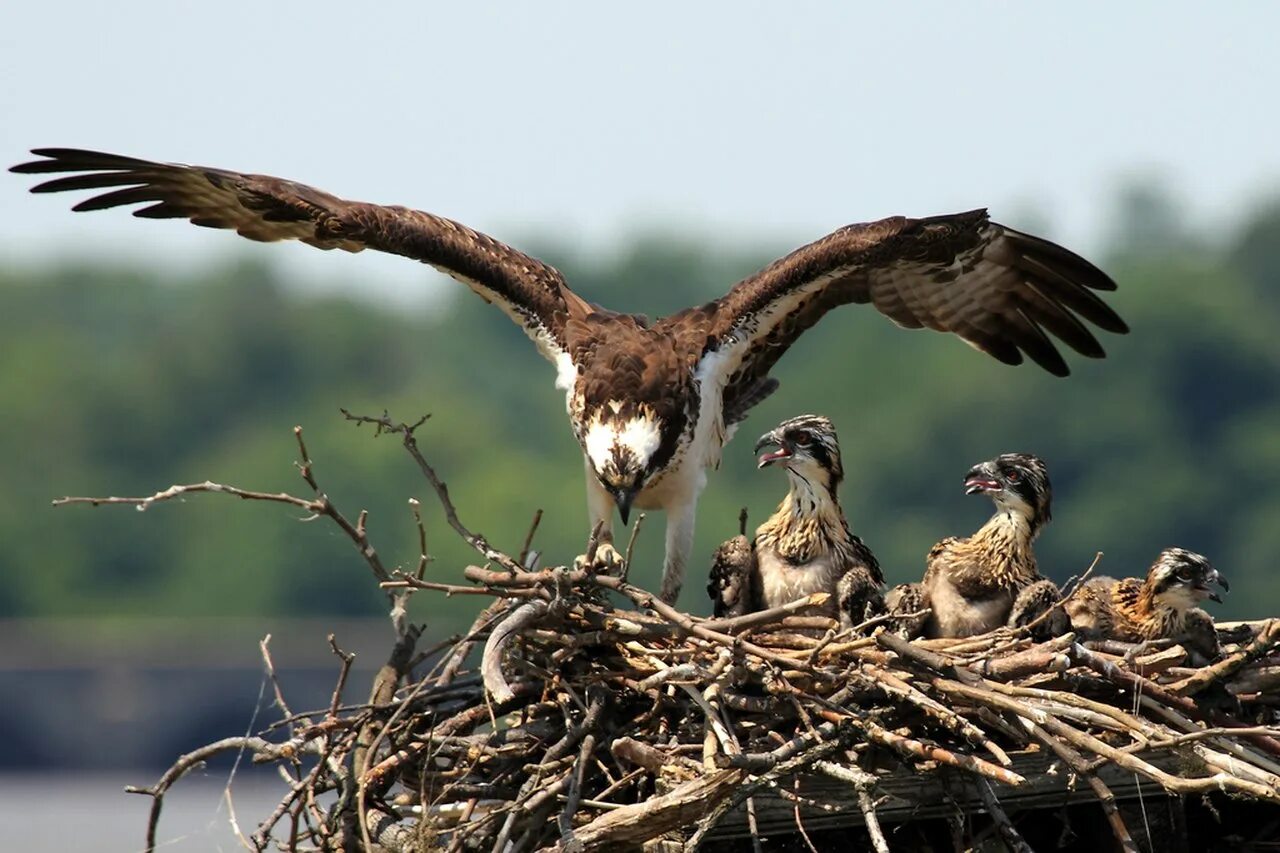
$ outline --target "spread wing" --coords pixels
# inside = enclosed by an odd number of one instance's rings
[[[1021,364],[1025,355],[1056,376],[1070,372],[1050,336],[1056,337],[1084,356],[1102,358],[1105,353],[1085,322],[1114,333],[1127,333],[1126,323],[1095,294],[1116,289],[1111,279],[1088,261],[1057,245],[989,221],[985,209],[965,213],[920,219],[899,217],[848,226],[791,253],[735,286],[726,296],[702,309],[710,352],[721,354],[720,371],[727,379],[725,400],[732,401],[757,384],[789,346],[831,309],[849,303],[869,303],[902,327],[950,332],[1006,364]]]
[[[133,215],[146,218],[185,218],[200,226],[231,229],[255,241],[298,240],[319,248],[356,252],[368,248],[411,258],[430,265],[467,285],[485,300],[494,303],[523,328],[547,358],[554,360],[565,349],[564,328],[568,313],[586,308],[586,303],[570,291],[558,271],[486,235],[445,218],[399,206],[385,206],[345,200],[306,185],[279,178],[190,165],[161,163],[77,149],[48,148],[31,151],[41,159],[14,166],[10,171],[27,174],[72,173],[37,185],[31,192],[43,193],[76,190],[110,190],[74,205],[77,212],[144,203]]]

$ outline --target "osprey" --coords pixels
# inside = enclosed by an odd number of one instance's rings
[[[1216,584],[1226,591],[1230,585],[1205,556],[1177,547],[1163,550],[1150,567],[1145,579],[1098,577],[1087,582],[1064,605],[1074,631],[1086,639],[1112,639],[1129,642],[1170,639],[1180,642],[1191,652],[1207,660],[1217,659],[1221,652],[1213,619],[1198,606],[1206,599],[1219,602],[1223,599],[1210,586]]]
[[[725,296],[650,323],[643,316],[614,312],[589,303],[570,290],[559,271],[483,234],[440,216],[408,208],[350,201],[290,180],[198,166],[162,163],[75,149],[33,149],[40,159],[12,167],[17,173],[75,173],[36,185],[34,192],[110,189],[75,205],[78,212],[144,203],[133,215],[148,218],[185,218],[198,225],[229,229],[256,241],[299,240],[321,249],[378,250],[424,262],[460,281],[514,320],[554,366],[575,436],[584,452],[590,521],[601,528],[598,560],[620,562],[611,537],[612,508],[616,505],[624,524],[632,507],[661,508],[668,514],[661,598],[676,600],[692,544],[696,503],[723,446],[749,409],[777,387],[768,372],[796,339],[835,306],[868,302],[900,326],[950,332],[1008,365],[1022,363],[1024,354],[1057,376],[1069,370],[1048,335],[1054,335],[1085,356],[1101,358],[1104,351],[1083,320],[1116,334],[1128,331],[1124,321],[1094,293],[1116,289],[1106,274],[1067,249],[990,221],[985,210],[919,219],[897,217],[847,226],[791,253],[734,286]]]
[[[787,472],[790,490],[773,515],[757,529],[752,540],[741,534],[723,543],[714,554],[708,590],[717,617],[735,616],[779,606],[814,593],[828,593],[828,601],[818,609],[818,615],[834,616],[846,630],[883,611],[885,605],[880,591],[884,581],[878,561],[862,540],[851,532],[838,499],[838,489],[844,475],[837,433],[828,417],[805,415],[790,419],[758,439],[756,451],[767,445],[778,448],[759,457],[758,468],[781,464]]]
[[[1032,542],[1051,518],[1052,489],[1044,461],[1030,454],[1008,453],[972,467],[964,481],[966,495],[987,494],[997,509],[988,522],[968,538],[949,537],[934,545],[928,554],[926,573],[921,583],[896,586],[885,599],[890,612],[899,616],[898,626],[911,633],[921,628],[928,638],[974,636],[1003,626],[1022,627],[1050,611],[1036,633],[1042,637],[1058,636],[1066,630],[1067,616],[1057,605],[1060,595],[1056,585],[1039,574]],[[928,608],[931,612],[920,624],[912,625],[906,614]]]

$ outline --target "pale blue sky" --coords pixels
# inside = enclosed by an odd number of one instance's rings
[[[1015,4],[1009,3],[598,3],[252,2],[149,2],[9,4],[0,36],[0,162],[16,163],[30,146],[63,145],[272,173],[366,200],[409,204],[449,216],[520,245],[543,235],[601,252],[634,229],[659,227],[785,245],[807,241],[847,222],[987,206],[1006,221],[1035,208],[1050,217],[1054,235],[1086,251],[1096,247],[1117,180],[1135,171],[1165,176],[1203,222],[1225,224],[1239,208],[1280,189],[1279,4],[1132,3]],[[50,251],[118,251],[192,265],[228,252],[259,252],[310,276],[430,294],[450,286],[400,259],[324,255],[300,246],[258,248],[225,235],[173,223],[140,222],[118,212],[72,216],[68,198],[26,196],[27,178],[0,176],[0,259],[30,260]]]

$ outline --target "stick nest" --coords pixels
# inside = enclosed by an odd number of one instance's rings
[[[527,552],[508,556],[462,525],[443,485],[418,450],[412,426],[382,418],[348,417],[399,435],[441,500],[449,524],[481,554],[485,564],[465,569],[466,585],[425,580],[425,533],[417,569],[386,569],[369,539],[363,513],[350,522],[320,488],[298,429],[299,470],[313,497],[256,492],[210,483],[175,486],[145,498],[75,498],[63,502],[151,504],[197,491],[294,505],[331,519],[354,543],[388,597],[398,639],[365,704],[341,704],[351,660],[334,642],[340,672],[330,708],[294,715],[278,689],[266,640],[261,649],[284,718],[257,736],[221,740],[181,758],[154,786],[134,790],[154,797],[147,847],[153,848],[164,792],[188,770],[218,753],[237,751],[278,766],[286,787],[279,805],[242,841],[251,848],[510,851],[652,846],[692,849],[720,836],[755,836],[786,825],[801,835],[812,820],[864,826],[873,849],[888,850],[880,823],[927,808],[943,797],[929,782],[942,780],[952,802],[987,813],[1010,849],[1028,849],[1000,804],[1024,790],[1069,791],[1100,803],[1122,848],[1136,849],[1112,793],[1118,771],[1175,795],[1216,793],[1280,804],[1280,729],[1274,689],[1280,684],[1280,620],[1223,628],[1224,657],[1206,667],[1190,668],[1184,648],[1166,644],[1080,643],[1070,634],[1043,643],[1009,630],[966,639],[906,642],[872,621],[842,634],[831,620],[797,614],[815,600],[732,619],[701,619],[676,610],[620,576],[581,570],[528,568]],[[468,633],[420,652],[420,628],[407,624],[405,603],[412,593],[491,597]]]

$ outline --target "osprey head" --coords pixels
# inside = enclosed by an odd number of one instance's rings
[[[590,415],[581,434],[581,442],[589,463],[599,481],[614,499],[624,525],[628,522],[629,512],[635,498],[660,467],[666,455],[659,451],[667,444],[664,422],[651,407],[611,401]]]
[[[1221,602],[1221,598],[1215,590],[1211,589],[1210,584],[1220,585],[1225,592],[1229,589],[1229,585],[1207,558],[1197,553],[1180,548],[1166,548],[1159,556],[1148,571],[1147,581],[1158,603],[1181,610],[1193,607],[1205,599]]]
[[[835,428],[828,418],[818,415],[803,415],[785,421],[773,430],[760,437],[755,446],[756,453],[766,446],[774,446],[776,450],[760,455],[758,463],[759,469],[779,463],[795,475],[811,482],[821,483],[833,492],[843,478],[841,455]]]
[[[966,475],[964,482],[966,494],[988,494],[999,510],[1015,512],[1026,518],[1034,532],[1051,520],[1052,490],[1045,463],[1035,455],[1020,453],[1008,453],[974,466]]]

